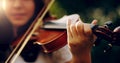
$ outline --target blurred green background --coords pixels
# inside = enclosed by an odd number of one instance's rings
[[[53,15],[57,16],[59,18],[65,15],[75,14],[76,13],[80,15],[81,19],[85,22],[89,23],[90,22],[94,19],[96,19],[100,21],[97,23],[102,24],[107,21],[113,21],[115,23],[119,23],[119,20],[118,22],[120,15],[120,0],[55,0],[55,2],[52,6],[50,10],[50,13]],[[120,24],[115,24],[118,25]]]

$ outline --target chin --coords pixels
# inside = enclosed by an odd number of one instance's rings
[[[19,27],[23,26],[28,22],[24,20],[15,20],[11,22],[13,23],[12,24],[15,26],[19,26]]]
[[[15,27],[19,27],[17,28],[24,26],[26,24],[24,23],[13,23],[14,28]]]

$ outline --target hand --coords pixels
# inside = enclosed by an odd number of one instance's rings
[[[71,23],[73,22],[69,19],[67,23],[67,31],[68,39],[67,37],[68,41],[68,44],[73,55],[77,55],[81,53],[79,52],[83,52],[84,54],[84,50],[86,53],[86,51],[90,51],[93,44],[96,39],[96,37],[92,32],[91,27],[90,29],[90,24],[89,24],[85,23],[84,24],[80,18],[77,22],[73,23]],[[97,20],[93,20],[93,22],[91,24],[95,24],[97,23]]]

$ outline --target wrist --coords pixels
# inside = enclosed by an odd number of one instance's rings
[[[77,46],[73,47],[70,47],[70,50],[73,56],[74,55],[75,56],[76,54],[76,56],[84,54],[88,54],[91,53],[91,48],[93,47],[84,47],[80,46],[76,47]]]
[[[81,53],[77,54],[72,54],[72,62],[70,63],[91,63],[91,52],[89,51],[78,51]]]
[[[71,51],[72,55],[75,56],[80,57],[78,56],[89,55],[91,53],[91,49],[84,49],[76,51]]]

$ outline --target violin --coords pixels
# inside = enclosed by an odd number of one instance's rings
[[[54,23],[54,21],[50,22],[45,22],[44,27],[38,31],[39,35],[37,36],[39,36],[39,40],[36,41],[35,44],[41,45],[44,50],[45,53],[49,53],[59,49],[60,48],[66,45],[67,43],[67,35],[66,28],[65,24],[67,23],[60,25],[62,24],[57,22],[57,23],[55,22],[63,19],[58,19],[60,20],[56,20]],[[115,45],[120,46],[120,26],[116,27],[115,30],[112,31],[109,27],[114,25],[113,24],[110,20],[109,22],[108,22],[104,25],[100,26],[91,24],[91,28],[93,33],[97,36],[97,40],[96,38],[95,44],[97,44],[98,40],[97,42],[98,39],[103,39],[107,41],[112,45]],[[76,17],[80,18],[78,16],[74,16]]]
[[[31,39],[33,40],[32,44],[36,44],[34,45],[39,46],[41,47],[43,52],[48,53],[50,53],[59,49],[63,47],[67,44],[67,35],[66,26],[61,27],[63,28],[59,27],[59,28],[54,27],[49,28],[51,27],[39,27],[32,35],[34,38],[34,36],[38,37],[34,39],[35,38]],[[109,27],[113,25],[111,25],[112,23],[111,21],[106,24],[101,26],[97,25],[95,25],[91,24],[91,28],[93,33],[97,36],[98,40],[100,38],[105,40],[109,42],[111,45],[115,45],[120,46],[120,26],[116,27],[112,32],[112,29],[111,31]],[[49,25],[47,24],[52,23],[53,27],[55,24],[59,25],[58,24],[60,25],[61,23],[56,22],[60,20],[62,19],[60,19],[58,20],[57,20],[50,22],[51,21],[44,22],[44,26]],[[80,18],[77,16],[76,16],[76,17]],[[96,39],[96,41],[95,44],[97,41]]]
[[[11,63],[9,62],[13,63],[23,50],[27,43],[29,43],[29,41],[32,35],[33,37],[36,36],[37,36],[37,39],[33,39],[33,40],[32,44],[39,45],[41,48],[42,46],[42,48],[45,53],[49,53],[59,49],[67,44],[67,33],[65,28],[66,28],[65,26],[64,29],[60,29],[56,28],[55,29],[51,28],[53,29],[48,28],[50,29],[45,29],[43,26],[41,29],[40,24],[41,22],[46,13],[53,2],[52,0],[51,4],[48,5],[47,10],[43,12],[44,11],[40,12],[40,13],[38,17],[33,22],[26,32],[22,37],[19,37],[21,38],[14,43],[18,42],[17,43],[17,45],[15,45],[15,49],[13,50],[11,54],[8,58],[5,63]],[[91,28],[93,32],[96,36],[111,42],[111,44],[115,44],[115,46],[117,42],[119,45],[120,37],[120,32],[118,31],[112,31],[108,28],[104,26],[92,25],[91,24]],[[75,21],[77,21],[76,19]],[[40,17],[42,18],[39,18]]]
[[[115,25],[110,21],[109,21],[107,22],[106,23],[106,24],[102,26],[95,25],[91,25],[91,28],[93,32],[98,38],[99,39],[103,39],[107,41],[112,45],[120,46],[120,26],[119,26],[115,28],[113,29],[115,30],[112,30],[109,28]],[[96,42],[97,42],[97,41],[96,40]],[[99,42],[99,41],[98,40],[98,42]]]

